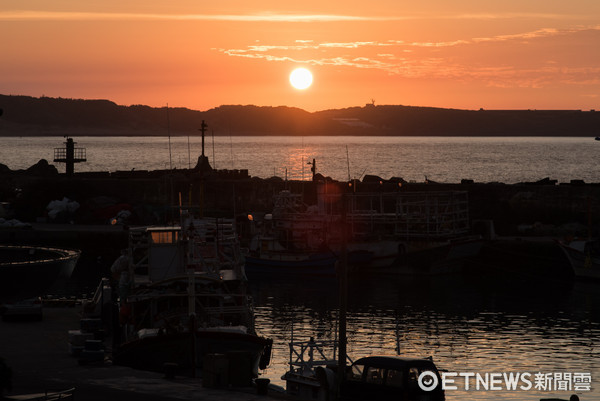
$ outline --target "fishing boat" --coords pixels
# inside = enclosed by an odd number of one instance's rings
[[[558,244],[566,256],[574,275],[579,278],[596,279],[600,279],[600,240],[574,240],[567,243],[565,242],[558,242]]]
[[[370,356],[360,358],[354,362],[347,356],[347,365],[343,380],[338,385],[338,369],[337,341],[317,340],[311,338],[307,341],[293,341],[289,344],[290,348],[289,370],[281,377],[286,383],[286,393],[295,399],[312,400],[338,399],[347,401],[372,400],[402,400],[425,399],[433,401],[445,401],[445,395],[441,385],[441,376],[432,358],[416,358],[392,355]],[[422,374],[435,376],[438,385],[430,391],[422,390],[417,383]]]
[[[162,371],[169,365],[178,373],[195,375],[198,370],[215,371],[216,356],[220,356],[219,366],[229,363],[229,370],[236,369],[237,384],[247,384],[269,363],[272,340],[257,335],[254,325],[252,301],[246,290],[246,275],[233,220],[221,219],[194,218],[190,215],[184,215],[179,226],[131,228],[129,248],[113,266],[112,271],[122,274],[119,280],[119,327],[115,332],[115,348],[112,355],[114,363],[145,370]],[[88,305],[88,310],[98,310],[92,305]]]
[[[266,214],[261,218],[250,215],[253,234],[249,244],[248,252],[245,256],[246,264],[246,271],[251,275],[295,275],[300,274],[335,276],[335,264],[337,260],[337,255],[325,242],[323,230],[324,221],[323,216],[314,214],[311,209],[307,212],[299,194],[293,194],[287,189],[274,196],[274,205],[272,213]]]
[[[293,273],[302,274],[335,274],[335,263],[339,260],[342,248],[346,248],[349,270],[354,273],[435,274],[459,271],[466,260],[479,252],[483,243],[480,237],[469,235],[470,228],[467,193],[462,191],[371,193],[343,193],[331,184],[324,184],[317,187],[317,204],[308,206],[302,203],[301,195],[282,190],[275,198],[273,211],[261,220],[253,219],[255,234],[250,243],[246,266],[249,275],[265,273],[277,275]]]
[[[49,290],[65,283],[70,278],[80,256],[80,251],[56,248],[32,246],[22,246],[0,245],[0,301],[29,298],[44,295]]]
[[[208,355],[220,355],[229,359],[229,363],[238,363],[244,367],[244,376],[249,380],[257,376],[259,367],[264,369],[268,363],[260,364],[265,351],[270,345],[270,341],[255,335],[251,310],[246,304],[246,296],[239,292],[233,292],[227,287],[235,284],[230,281],[208,276],[191,275],[187,277],[176,277],[139,288],[127,299],[129,309],[121,316],[127,319],[124,330],[125,338],[113,356],[114,363],[139,369],[155,371],[163,371],[168,363],[177,365],[176,370],[180,372],[187,372],[193,369],[201,371]]]
[[[405,401],[419,399],[434,401],[445,401],[445,396],[439,371],[431,358],[412,358],[397,356],[371,356],[358,359],[352,364],[344,382],[340,385],[340,400],[347,401],[356,401],[368,399],[373,401],[384,400],[394,400]],[[432,383],[437,383],[432,389],[423,389],[419,384],[422,377],[429,377]]]
[[[252,239],[250,247],[252,251],[245,256],[246,264],[252,274],[269,275],[275,272],[285,274],[305,274],[325,276],[334,276],[336,272],[334,267],[338,257],[334,252],[328,249],[317,250],[308,252],[297,250],[284,248],[276,237],[257,235]]]

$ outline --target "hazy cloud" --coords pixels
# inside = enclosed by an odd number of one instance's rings
[[[523,19],[557,19],[561,20],[574,19],[586,19],[590,16],[541,13],[507,13],[485,14],[456,14],[440,15],[366,16],[327,14],[308,14],[264,13],[236,15],[232,14],[227,15],[211,14],[168,14],[134,13],[89,12],[67,11],[14,10],[0,12],[0,20],[9,21],[71,21],[94,20],[190,20],[256,22],[304,22],[379,21],[433,20],[437,19],[456,20]]]
[[[82,12],[34,11],[25,10],[21,11],[0,11],[0,20],[25,21],[30,20],[34,21],[39,20],[71,21],[92,20],[188,20],[258,22],[321,22],[356,21],[395,20],[400,18],[388,17],[370,17],[343,15],[317,14],[285,14],[265,13],[241,15],[193,14],[160,14],[138,13],[114,13]]]

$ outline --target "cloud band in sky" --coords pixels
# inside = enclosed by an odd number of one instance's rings
[[[253,44],[242,49],[214,49],[229,56],[249,58],[280,62],[289,62],[320,66],[334,66],[378,70],[405,78],[469,80],[480,80],[491,86],[504,87],[531,87],[538,88],[558,83],[573,85],[596,84],[600,82],[600,56],[594,50],[600,42],[600,26],[566,29],[546,28],[528,32],[445,42],[407,42],[400,40],[344,42],[325,42],[319,43],[307,40],[298,40],[288,45]],[[579,60],[572,59],[572,43],[577,43],[582,50]],[[511,49],[512,55],[505,54],[507,48]],[[511,42],[511,47],[503,46],[505,42]]]

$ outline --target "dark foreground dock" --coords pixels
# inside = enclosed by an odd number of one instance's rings
[[[0,354],[13,372],[13,390],[5,396],[48,391],[75,387],[75,399],[88,401],[125,400],[207,400],[221,401],[234,400],[247,401],[271,399],[286,399],[285,395],[273,392],[266,396],[257,394],[255,388],[239,388],[211,389],[202,387],[201,379],[177,377],[173,380],[166,380],[163,374],[136,370],[127,367],[115,366],[108,362],[92,365],[79,366],[77,358],[69,355],[67,344],[68,330],[79,327],[80,311],[78,307],[46,307],[44,311],[44,320],[39,322],[29,321],[0,322]]]

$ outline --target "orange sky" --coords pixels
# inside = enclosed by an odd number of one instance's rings
[[[311,111],[362,105],[374,99],[376,103],[476,109],[600,109],[600,0],[510,0],[348,1],[249,1],[227,0],[146,1],[2,0],[0,7],[0,93],[7,94],[113,100],[119,104],[172,105],[204,110],[224,104],[288,105]],[[300,92],[289,85],[288,74],[298,65],[311,69],[315,80],[310,88]]]

